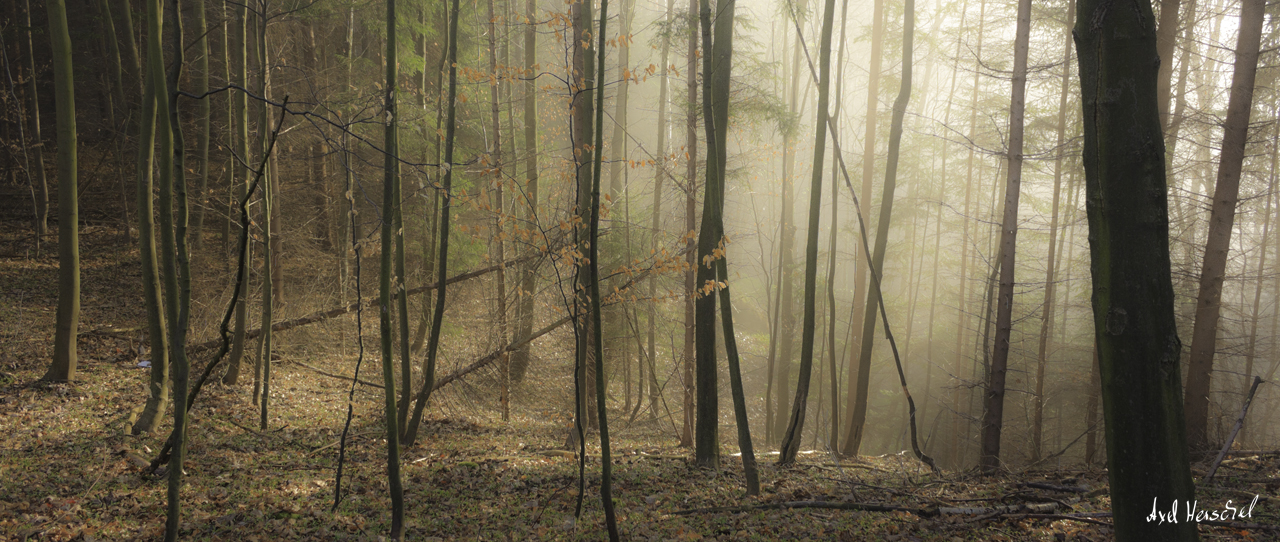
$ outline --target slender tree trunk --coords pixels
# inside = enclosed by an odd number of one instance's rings
[[[969,305],[967,294],[970,253],[969,249],[970,241],[969,237],[972,195],[974,180],[975,147],[970,143],[966,167],[965,197],[962,217],[961,256],[961,265],[957,303],[957,323],[955,357],[952,372],[956,381],[952,384],[952,395],[953,413],[950,449],[952,464],[958,466],[962,460],[960,445],[962,433],[961,424],[968,409],[962,406],[961,394],[964,382],[965,338],[968,334],[968,323]],[[980,69],[975,69],[972,87],[971,110],[967,140],[973,141],[976,136],[977,124],[978,100],[981,80]],[[982,39],[984,33],[986,0],[981,0],[979,13],[977,42],[974,54],[976,63],[981,64]]]
[[[1052,333],[1054,296],[1056,285],[1054,279],[1056,257],[1061,253],[1060,249],[1055,252],[1055,242],[1058,238],[1059,206],[1065,142],[1066,112],[1068,105],[1071,47],[1071,33],[1067,30],[1064,40],[1063,67],[1061,84],[1056,142],[1057,155],[1054,161],[1054,189],[1051,213],[1049,237],[1049,251],[1046,264],[1045,293],[1041,316],[1041,326],[1038,346],[1032,426],[1031,460],[1032,464],[1041,458],[1042,446],[1044,396],[1044,382],[1048,351]],[[1074,0],[1069,0],[1067,11],[1067,29],[1072,26],[1074,14]]]
[[[503,75],[499,73],[497,61],[498,48],[497,39],[497,16],[495,10],[495,0],[488,0],[489,65],[492,79],[490,84],[492,136],[492,146],[489,152],[491,161],[489,165],[494,177],[489,183],[491,192],[493,209],[492,232],[490,244],[491,258],[501,265],[495,275],[495,289],[496,319],[498,327],[498,344],[507,344],[506,272],[502,264],[505,260],[504,234],[505,209],[503,187],[505,180],[503,172],[504,165],[502,153],[502,128],[500,120],[500,107]],[[509,391],[508,364],[504,364],[500,369],[502,376],[500,401],[503,412],[504,421],[509,418],[507,400]]]
[[[775,365],[777,372],[774,378],[774,390],[773,437],[780,441],[787,430],[788,417],[782,415],[783,408],[792,397],[790,390],[790,379],[794,340],[794,302],[793,298],[794,244],[796,233],[794,191],[794,169],[797,126],[788,126],[784,132],[783,151],[782,208],[781,223],[779,293],[778,355]],[[797,119],[803,116],[799,86],[800,79],[801,37],[798,33],[793,42],[790,88],[788,106],[791,118]],[[806,13],[807,1],[802,0],[798,8],[799,13]]]
[[[1158,63],[1151,10],[1148,2],[1136,2],[1131,9],[1104,10],[1104,0],[1081,0],[1077,5],[1077,20],[1074,32],[1080,75],[1084,125],[1084,157],[1090,237],[1093,311],[1106,422],[1111,501],[1117,540],[1197,540],[1195,522],[1147,523],[1151,498],[1194,500],[1180,401],[1179,342],[1176,331],[1169,261],[1167,211],[1163,150],[1159,144],[1161,127],[1156,97]]]
[[[447,277],[447,268],[452,199],[451,194],[454,147],[456,127],[457,67],[457,31],[460,0],[452,0],[449,15],[448,50],[446,63],[448,67],[447,114],[445,126],[444,159],[441,166],[444,170],[440,189],[442,197],[439,227],[439,250],[436,277]],[[416,439],[417,432],[424,410],[434,386],[436,361],[444,316],[446,288],[440,288],[435,300],[435,306],[427,348],[427,358],[424,371],[424,383],[415,398],[414,408],[402,440],[406,446],[412,446]]]
[[[1023,155],[1024,118],[1031,9],[1031,0],[1019,0],[1018,9],[1011,100],[1007,183],[1005,192],[1004,213],[1001,229],[1001,251],[999,297],[993,360],[988,376],[988,385],[986,389],[980,467],[987,472],[992,472],[999,468],[1006,374],[1010,345],[1018,215]]]
[[[26,29],[26,57],[28,77],[28,95],[29,99],[28,118],[30,125],[32,148],[34,156],[34,207],[37,256],[39,255],[42,243],[47,233],[47,220],[49,200],[45,165],[43,152],[44,140],[42,136],[39,109],[39,95],[36,82],[41,79],[37,74],[35,63],[35,53],[32,36],[34,29],[31,16],[30,0],[24,0],[24,25]]]
[[[1242,5],[1241,24],[1236,47],[1236,58],[1218,171],[1201,275],[1185,395],[1185,407],[1188,443],[1194,449],[1210,445],[1207,433],[1212,375],[1223,284],[1239,192],[1239,185],[1253,100],[1253,93],[1264,15],[1265,3],[1259,0],[1245,0]]]
[[[260,430],[265,431],[268,425],[273,338],[270,328],[275,307],[282,302],[282,277],[279,272],[279,245],[280,239],[276,198],[278,194],[278,169],[274,167],[276,158],[272,155],[263,186],[262,207],[264,244],[261,327],[263,331],[259,348],[259,371],[255,369],[255,377],[261,379]],[[267,20],[266,16],[267,0],[260,0],[257,21],[257,45],[259,76],[259,95],[270,100],[270,70],[268,64]],[[272,112],[264,102],[260,107],[258,147],[264,154],[268,147],[268,131],[272,123]]]
[[[384,146],[383,217],[381,223],[380,295],[379,304],[382,368],[384,389],[385,432],[387,441],[387,473],[392,509],[391,540],[401,540],[404,527],[404,500],[400,471],[400,435],[395,390],[394,357],[391,322],[392,268],[392,251],[396,251],[396,283],[403,355],[408,343],[403,276],[403,233],[391,230],[399,223],[400,184],[397,95],[398,91],[397,28],[397,11],[396,0],[388,0],[386,4],[386,42],[384,96],[384,111],[385,115]],[[401,399],[407,403],[410,396],[406,393]],[[409,367],[406,358],[403,365]],[[396,246],[392,248],[393,236]]]
[[[681,437],[680,446],[685,447],[693,446],[694,412],[695,313],[695,300],[697,296],[696,275],[698,264],[696,260],[697,251],[693,233],[696,227],[697,147],[697,78],[691,75],[697,73],[698,44],[699,32],[697,25],[690,25],[687,56],[687,72],[686,129],[686,154],[687,158],[685,226],[686,252],[684,334],[682,365],[683,400]],[[699,18],[698,0],[689,0],[689,21]]]
[[[816,325],[816,283],[818,240],[822,197],[822,174],[826,143],[830,81],[831,45],[835,12],[835,0],[826,0],[822,22],[819,53],[819,73],[817,114],[806,248],[805,281],[800,365],[795,397],[790,418],[782,443],[779,464],[789,464],[794,462],[800,446],[804,426],[810,377],[814,354]],[[891,199],[891,192],[886,193]]]
[[[1271,225],[1272,203],[1272,195],[1275,191],[1277,183],[1277,169],[1280,165],[1280,120],[1273,125],[1270,172],[1264,217],[1260,259],[1257,267],[1255,288],[1250,321],[1250,328],[1245,355],[1245,369],[1241,395],[1247,394],[1254,374],[1254,365],[1256,350],[1258,322],[1261,310],[1261,297],[1264,284],[1262,278],[1266,265]],[[1242,443],[1251,442],[1249,438],[1251,436],[1250,425],[1246,424],[1242,429],[1238,440]],[[1280,119],[1280,112],[1276,118]]]
[[[829,381],[831,396],[830,440],[828,446],[832,450],[838,450],[840,441],[839,391],[839,375],[837,365],[836,335],[837,331],[837,308],[835,294],[838,232],[839,228],[838,215],[839,197],[838,168],[833,166],[831,181],[832,204],[828,252],[827,288],[828,328],[826,334],[829,366],[830,372]],[[836,99],[831,118],[832,129],[835,133],[839,133],[838,123],[842,105],[844,72],[848,0],[843,0],[841,4],[840,35],[837,56]]]
[[[244,92],[233,92],[232,97],[235,124],[234,147],[242,162],[246,164],[242,171],[241,180],[237,183],[233,168],[230,178],[235,190],[235,200],[244,201],[250,180],[253,174],[249,166],[249,125],[248,102]],[[233,385],[237,384],[241,370],[244,354],[248,313],[247,294],[243,294],[235,301],[234,328],[227,369],[222,380],[223,385]],[[249,28],[248,24],[249,12],[247,5],[241,5],[236,11],[238,19],[236,26],[238,31],[238,40],[236,53],[237,71],[236,75],[242,87],[249,88],[247,68],[248,58]],[[240,262],[242,267],[240,274],[245,277],[249,277],[252,244],[250,244],[245,257]],[[140,216],[146,212],[139,206]]]
[[[661,50],[661,76],[659,82],[658,125],[654,187],[654,197],[651,209],[652,218],[650,251],[655,255],[659,254],[660,240],[663,236],[662,219],[662,195],[663,183],[668,172],[667,168],[669,152],[666,137],[668,129],[668,92],[669,82],[668,67],[670,63],[670,33],[663,33]],[[650,378],[656,385],[657,275],[650,275],[648,287],[647,348],[650,371]],[[660,399],[660,387],[651,384],[650,393],[651,417],[656,417]],[[675,6],[674,0],[668,0],[664,17],[665,24],[672,25]],[[637,410],[642,400],[637,398]]]
[[[868,208],[871,203],[875,169],[876,131],[878,119],[879,97],[879,85],[882,67],[885,18],[884,9],[884,0],[874,0],[871,46],[865,125],[860,201],[865,203],[859,211],[863,224],[871,224],[871,216]],[[851,356],[848,361],[847,425],[845,440],[841,448],[841,455],[852,456],[857,455],[863,428],[856,426],[860,407],[865,418],[865,392],[866,384],[858,381],[863,371],[859,361]],[[854,280],[854,293],[849,343],[853,352],[861,352],[863,342],[872,340],[869,336],[853,335],[866,329],[864,322],[866,307],[870,305],[867,298],[868,279],[866,265],[856,265]]]
[[[537,129],[537,84],[535,78],[528,78],[523,85],[524,112],[525,187],[526,221],[531,225],[538,225],[539,175]],[[522,266],[518,302],[518,319],[516,337],[526,337],[532,332],[534,317],[534,302],[537,289],[537,262],[532,260]],[[524,35],[524,67],[527,73],[534,72],[537,61],[537,29],[534,22],[537,8],[535,0],[526,0],[526,23]],[[512,382],[519,383],[523,381],[529,362],[530,349],[526,344],[510,356],[510,377]],[[531,246],[528,250],[537,250]]]
[[[141,106],[142,116],[139,122],[136,176],[136,202],[138,211],[139,235],[138,239],[142,273],[143,294],[148,316],[148,332],[151,357],[147,399],[141,414],[131,430],[134,436],[151,431],[167,410],[169,391],[169,348],[167,324],[163,306],[165,305],[157,255],[154,227],[153,178],[156,133],[157,85],[151,80],[162,76],[148,65]]]
[[[212,120],[211,97],[195,101],[198,126],[197,149],[199,163],[198,182],[195,192],[195,206],[191,229],[193,233],[191,248],[194,252],[199,253],[203,246],[203,230],[206,210],[212,200],[208,196],[209,148]],[[194,78],[195,88],[190,91],[198,95],[205,93],[209,87],[209,49],[208,44],[205,0],[196,0],[192,8],[195,19],[196,42],[194,51],[196,63]]]
[[[75,379],[77,366],[77,340],[80,306],[80,271],[78,233],[77,138],[75,112],[75,88],[70,35],[66,17],[66,6],[62,0],[46,0],[52,55],[57,123],[58,201],[58,262],[58,299],[53,362],[43,380],[70,381]]]

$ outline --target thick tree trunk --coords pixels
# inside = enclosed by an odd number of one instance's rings
[[[1146,521],[1152,504],[1162,510],[1161,500],[1194,500],[1194,489],[1190,472],[1179,393],[1181,386],[1178,364],[1180,346],[1175,325],[1169,255],[1166,192],[1160,121],[1156,97],[1158,62],[1151,9],[1148,2],[1137,2],[1132,9],[1105,9],[1105,0],[1080,0],[1074,33],[1078,56],[1084,124],[1084,158],[1090,238],[1093,312],[1105,412],[1110,490],[1116,540],[1197,540],[1195,522],[1158,523]]]
[[[43,380],[68,381],[75,379],[78,361],[77,354],[77,338],[80,307],[80,271],[78,233],[77,137],[75,113],[75,88],[70,35],[66,17],[66,6],[62,0],[46,0],[54,79],[57,126],[58,199],[58,262],[58,299],[53,362]]]
[[[1236,47],[1235,65],[1220,156],[1220,160],[1201,274],[1185,395],[1185,408],[1188,444],[1194,449],[1210,445],[1207,433],[1212,375],[1223,284],[1239,192],[1239,186],[1253,102],[1253,93],[1265,7],[1265,3],[1259,0],[1245,0],[1242,5],[1241,24]]]

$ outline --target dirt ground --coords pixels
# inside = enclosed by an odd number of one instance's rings
[[[0,540],[159,540],[165,519],[165,480],[145,472],[168,433],[129,436],[128,413],[142,402],[147,370],[138,367],[145,314],[137,284],[136,252],[118,246],[116,231],[89,227],[82,233],[83,297],[78,380],[71,384],[37,384],[49,361],[56,299],[56,258],[49,252],[37,258],[21,233],[0,234],[0,505]],[[722,442],[725,457],[719,470],[692,467],[690,450],[676,447],[669,420],[641,415],[633,424],[622,411],[611,413],[615,503],[624,540],[1112,540],[1105,470],[1071,468],[980,477],[968,472],[931,473],[910,455],[852,458],[837,462],[823,453],[805,452],[796,466],[778,468],[770,454],[760,455],[761,495],[748,498],[730,423]],[[353,358],[300,347],[283,349],[273,371],[268,430],[260,432],[250,384],[208,386],[193,409],[183,499],[182,535],[189,540],[381,540],[390,527],[380,389],[356,386],[339,504],[334,507],[339,444],[346,414]],[[605,538],[599,495],[598,437],[590,434],[580,515],[577,458],[562,450],[569,422],[542,390],[517,389],[510,422],[501,422],[491,381],[478,373],[434,395],[418,443],[402,451],[407,540],[597,540]],[[1200,525],[1203,539],[1280,540],[1280,455],[1234,455],[1220,473],[1220,485],[1200,488],[1200,507],[1221,508],[1229,499],[1237,506],[1258,497],[1252,516],[1233,526]],[[215,297],[195,309],[207,321],[222,310]],[[377,380],[376,362],[365,356],[361,379]],[[337,340],[315,332],[296,343]],[[902,508],[895,511],[856,510],[867,505]],[[196,358],[193,375],[203,368],[206,358]]]

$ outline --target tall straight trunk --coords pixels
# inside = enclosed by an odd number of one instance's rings
[[[384,178],[394,182],[392,193],[393,201],[390,217],[395,242],[394,265],[394,288],[397,293],[395,310],[397,329],[393,336],[399,339],[397,344],[401,371],[401,388],[397,416],[397,432],[402,434],[407,422],[409,403],[413,393],[412,365],[410,331],[407,296],[402,294],[407,290],[403,209],[403,177],[401,172],[399,150],[398,94],[402,91],[398,88],[398,66],[390,66],[387,73],[387,85],[390,90],[386,99],[393,105],[386,108],[388,124],[385,135],[392,143],[384,156]],[[395,32],[390,32],[386,41],[388,62],[397,61],[398,57],[397,44],[394,40]],[[388,25],[393,24],[394,14],[389,7],[388,14]]]
[[[135,436],[152,430],[167,410],[169,391],[169,345],[161,280],[158,262],[154,228],[153,179],[156,132],[156,116],[157,102],[156,85],[151,79],[161,77],[161,72],[157,72],[149,65],[145,73],[146,81],[143,90],[138,136],[136,179],[136,204],[138,211],[139,234],[138,238],[143,290],[148,319],[148,334],[151,357],[151,367],[149,372],[147,400],[141,414],[131,430]]]
[[[999,468],[1006,374],[1010,347],[1018,214],[1023,157],[1024,119],[1030,26],[1031,0],[1019,0],[1017,18],[1011,99],[1007,180],[1001,234],[1000,278],[994,351],[985,395],[980,466],[985,472],[992,472]]]
[[[632,83],[630,79],[624,79],[624,75],[629,73],[631,44],[624,40],[617,40],[617,78],[620,82],[616,86],[614,98],[613,128],[609,147],[610,151],[609,181],[608,190],[615,205],[619,204],[623,191],[623,169],[626,164],[625,143],[629,125],[627,121],[629,89]],[[617,18],[620,29],[620,36],[625,37],[630,36],[631,31],[634,0],[622,0]]]
[[[222,218],[222,255],[232,255],[232,223],[234,219],[234,208],[238,207],[239,201],[235,199],[235,157],[232,151],[236,138],[235,99],[234,95],[227,95],[225,106],[226,153],[223,168],[228,193],[226,197],[225,214]],[[231,33],[231,7],[224,3],[222,7],[222,36],[221,40],[223,77],[225,82],[229,84],[232,80]],[[238,91],[231,94],[240,94]]]
[[[490,164],[494,177],[490,183],[493,209],[492,232],[490,244],[491,258],[498,263],[500,267],[495,274],[495,290],[496,318],[498,326],[498,344],[507,344],[506,272],[503,263],[505,259],[504,234],[505,210],[503,187],[506,178],[503,173],[502,138],[502,128],[500,120],[500,107],[503,76],[499,75],[497,60],[498,49],[497,38],[497,16],[495,10],[495,0],[488,0],[488,32],[489,36],[488,57],[491,76],[495,78],[490,84],[492,139],[492,146],[490,150]],[[502,383],[502,403],[504,420],[508,418],[507,403],[507,394],[509,386],[508,365],[504,363],[500,370],[503,374]]]
[[[603,130],[605,73],[606,27],[608,12],[608,0],[601,0],[599,28],[593,35],[598,35],[598,42],[593,52],[598,54],[595,64],[598,69],[592,90],[595,95],[594,114],[594,139],[590,194],[589,200],[579,203],[588,205],[588,276],[591,281],[588,286],[588,293],[591,316],[592,345],[595,370],[594,384],[600,441],[601,475],[600,493],[606,517],[606,525],[611,542],[620,541],[612,493],[610,446],[607,413],[603,347],[603,328],[601,314],[601,297],[599,285],[599,235],[601,176],[603,153]],[[589,22],[590,10],[589,5],[584,10],[584,18]],[[584,77],[583,81],[591,81]]]
[[[1059,208],[1064,153],[1062,152],[1065,142],[1066,112],[1068,105],[1071,47],[1071,35],[1069,30],[1073,23],[1074,11],[1074,0],[1069,0],[1067,11],[1067,21],[1064,42],[1062,71],[1056,141],[1055,147],[1059,151],[1054,161],[1054,189],[1052,202],[1046,270],[1044,302],[1042,306],[1040,335],[1038,344],[1032,426],[1031,463],[1040,460],[1042,449],[1044,395],[1044,381],[1048,352],[1052,334],[1054,297],[1056,285],[1054,278],[1056,259],[1061,253],[1061,249],[1055,250],[1055,243],[1058,238]]]
[[[111,89],[108,107],[109,126],[113,132],[119,170],[116,176],[119,182],[122,219],[122,234],[127,245],[132,243],[128,204],[129,191],[123,171],[127,169],[127,154],[125,142],[130,134],[134,131],[123,85],[123,72],[119,44],[109,3],[105,0],[99,0],[98,6],[101,16],[101,22],[103,33],[102,39],[108,63],[108,84]],[[16,171],[11,171],[11,176],[16,177]]]
[[[1246,396],[1252,381],[1256,351],[1258,322],[1261,310],[1261,297],[1264,283],[1262,278],[1266,265],[1271,225],[1272,197],[1277,185],[1277,167],[1280,167],[1280,117],[1279,112],[1273,127],[1270,172],[1266,202],[1264,209],[1264,221],[1261,245],[1261,253],[1256,272],[1257,276],[1251,312],[1249,337],[1245,353],[1245,369],[1241,393]],[[1251,435],[1251,425],[1247,424],[1242,428],[1239,438],[1240,443],[1248,443]]]
[[[438,236],[440,194],[438,190],[433,190],[425,199],[426,207],[425,216],[426,226],[420,239],[424,273],[424,282],[431,283],[436,281],[436,240]],[[439,164],[441,160],[441,149],[443,113],[443,97],[441,93],[443,85],[444,63],[447,59],[447,48],[441,50],[435,73],[435,93],[434,106],[435,130],[430,132],[433,143],[434,157],[430,162]],[[431,320],[434,304],[434,290],[423,295],[418,326],[410,351],[415,357],[426,344],[427,333],[431,326]],[[427,81],[426,37],[425,32],[420,38],[422,43],[424,70],[422,77],[422,87],[425,91],[420,94],[420,107],[425,111],[427,106],[425,92]],[[419,22],[425,25],[426,14],[420,9]],[[448,14],[446,9],[444,25],[446,35],[448,26],[447,20]],[[349,48],[352,37],[350,30],[348,34]]]
[[[926,420],[931,400],[932,378],[934,366],[939,364],[934,362],[934,345],[933,341],[934,323],[938,301],[938,272],[941,256],[939,251],[941,244],[941,225],[943,217],[942,199],[947,193],[946,188],[948,159],[950,155],[948,141],[942,140],[940,172],[938,178],[939,215],[935,225],[935,238],[930,305],[927,328],[928,360],[928,369],[926,373],[925,396],[921,406],[921,418]],[[944,125],[950,125],[951,115],[958,73],[957,69],[952,69],[950,86],[947,94],[944,115]],[[960,26],[964,27],[967,16],[968,0],[962,3]],[[964,41],[957,35],[956,44],[956,57],[958,58]]]
[[[1191,476],[1180,401],[1179,342],[1175,325],[1169,253],[1166,190],[1160,120],[1156,99],[1158,63],[1150,3],[1138,1],[1129,9],[1105,10],[1105,0],[1079,0],[1074,34],[1079,68],[1084,125],[1084,158],[1090,238],[1093,313],[1106,421],[1109,482],[1116,540],[1195,541],[1198,537],[1195,522],[1146,522],[1151,498],[1193,500],[1195,491]]]
[[[454,138],[456,131],[457,64],[457,34],[460,0],[452,0],[449,13],[448,49],[446,63],[448,67],[447,114],[445,125],[444,155],[442,165],[444,170],[440,190],[442,198],[439,226],[439,249],[436,276],[441,280],[448,276],[447,269],[452,197],[451,192],[454,149]],[[432,318],[422,387],[414,398],[415,404],[403,438],[404,445],[411,446],[415,442],[422,415],[434,386],[436,361],[444,316],[446,288],[441,287],[436,297],[434,313]]]
[[[186,184],[185,145],[178,107],[178,93],[184,61],[184,37],[179,0],[171,0],[169,9],[173,29],[171,35],[172,62],[168,76],[167,91],[161,99],[168,101],[168,144],[162,135],[161,149],[163,153],[167,144],[172,154],[172,169],[171,186],[161,186],[161,203],[167,205],[165,192],[171,189],[177,213],[172,236],[176,244],[171,248],[166,242],[166,275],[176,274],[177,289],[170,292],[170,298],[176,300],[177,310],[173,325],[169,328],[172,366],[171,371],[175,405],[173,430],[169,441],[173,443],[168,472],[168,511],[165,536],[166,542],[177,541],[180,522],[180,498],[187,437],[189,362],[186,351],[186,343],[189,325],[191,299],[190,260],[188,242],[188,223],[189,211]],[[170,270],[169,257],[175,259],[176,269]],[[169,209],[161,209],[162,218]]]
[[[1245,0],[1242,5],[1241,20],[1235,53],[1235,64],[1220,156],[1220,160],[1201,273],[1185,394],[1185,408],[1188,444],[1194,449],[1210,445],[1207,431],[1212,375],[1223,284],[1239,192],[1239,184],[1247,140],[1264,14],[1265,2],[1257,0]]]
[[[882,277],[883,266],[892,214],[899,157],[905,112],[911,94],[914,2],[907,0],[904,16],[902,75],[900,91],[894,103],[891,123],[884,181],[881,198],[880,211],[869,271],[873,278],[867,297],[862,323],[862,330],[856,377],[851,374],[850,381],[855,390],[852,417],[849,421],[850,432],[846,439],[845,454],[858,455],[864,435],[868,397],[871,359],[874,343],[872,337],[876,321],[876,309],[882,302],[881,284],[873,277]],[[914,418],[915,408],[908,393],[910,415]],[[906,393],[906,384],[904,379],[901,386]],[[899,378],[904,377],[899,365]]]
[[[250,180],[253,174],[249,166],[249,123],[248,100],[244,92],[233,92],[232,97],[232,106],[235,128],[233,147],[245,166],[239,170],[241,174],[237,183],[235,172],[238,168],[233,168],[230,178],[235,190],[235,201],[244,201]],[[243,294],[235,300],[234,327],[227,369],[221,382],[226,385],[235,385],[238,381],[244,357],[248,312],[247,295]],[[243,88],[249,88],[248,75],[249,11],[247,5],[241,5],[236,11],[238,20],[236,25],[238,42],[234,55],[237,63],[236,77]],[[240,274],[245,277],[249,276],[252,243],[245,257],[240,260],[241,269]],[[140,216],[146,212],[140,206]]]
[[[692,235],[696,227],[697,145],[697,78],[691,75],[697,73],[698,47],[698,27],[690,24],[687,55],[687,78],[686,121],[686,188],[685,225],[686,253],[684,325],[684,335],[682,361],[682,381],[683,387],[682,410],[683,414],[680,441],[682,447],[694,446],[694,408],[695,314],[697,254],[695,240]],[[689,21],[699,18],[698,0],[689,0]]]
[[[879,103],[879,81],[882,71],[883,48],[885,19],[884,0],[875,0],[872,17],[872,33],[865,124],[860,201],[865,203],[859,211],[863,225],[872,223],[868,208],[872,199],[872,189],[874,181],[875,165],[876,133]],[[848,358],[848,387],[846,409],[847,426],[845,440],[841,447],[841,454],[849,456],[857,455],[863,429],[855,426],[860,402],[865,403],[865,392],[858,392],[866,387],[866,383],[860,383],[855,376],[863,373],[859,361],[852,357]],[[852,351],[861,352],[863,343],[872,340],[870,336],[856,334],[865,330],[865,307],[872,306],[867,299],[868,278],[866,266],[858,264],[854,276],[854,292],[849,343]],[[865,417],[865,404],[862,408]]]
[[[654,197],[651,209],[652,218],[650,247],[653,254],[659,254],[659,240],[663,235],[661,208],[664,177],[668,174],[667,165],[668,151],[666,138],[668,127],[668,95],[669,79],[668,70],[671,42],[669,33],[663,33],[661,49],[661,73],[659,84],[657,145],[656,150],[657,156],[653,189]],[[657,316],[657,274],[650,274],[648,287],[647,346],[650,368],[650,379],[656,384],[656,338]],[[651,415],[656,417],[660,396],[660,387],[650,386],[650,395]],[[663,16],[666,24],[670,26],[673,20],[674,8],[674,0],[667,0],[666,10]],[[638,398],[637,403],[643,402]]]
[[[381,257],[379,279],[379,305],[381,349],[384,396],[385,431],[387,442],[387,473],[392,509],[391,540],[401,540],[404,526],[404,500],[400,471],[400,435],[396,402],[391,304],[392,290],[392,263],[393,249],[397,252],[397,277],[396,292],[400,302],[401,342],[407,346],[407,322],[404,308],[403,267],[403,234],[392,230],[398,221],[399,195],[399,167],[397,91],[398,83],[396,0],[388,0],[386,4],[386,40],[384,98],[385,127],[384,132],[384,160],[383,203],[381,227]],[[410,399],[406,393],[401,399],[406,402]]]
[[[592,45],[592,6],[589,0],[573,4],[572,8],[575,42],[582,42],[584,47],[573,47],[573,69],[577,76],[574,81],[575,93],[572,105],[572,127],[576,190],[576,213],[580,226],[575,227],[575,242],[581,255],[588,252],[589,239],[583,230],[589,219],[593,168],[592,159],[594,96],[595,64],[594,49]],[[594,381],[604,375],[598,375],[590,357],[595,352],[591,344],[594,339],[591,319],[584,312],[588,307],[588,293],[595,280],[591,266],[581,261],[576,264],[575,303],[574,314],[578,315],[574,323],[578,327],[576,352],[578,356],[577,365],[580,403],[578,415],[584,428],[597,429],[599,421],[595,408]]]
[[[799,127],[790,126],[784,131],[782,195],[779,286],[780,290],[778,307],[779,319],[777,338],[778,352],[775,364],[774,393],[773,437],[780,441],[787,428],[788,418],[782,415],[783,408],[792,397],[790,390],[790,380],[794,341],[794,302],[793,298],[794,244],[796,233],[794,191],[795,136]],[[797,32],[793,42],[788,110],[791,118],[798,119],[803,115],[799,87],[802,38]],[[798,8],[799,13],[806,13],[807,1],[802,0]]]
[[[1157,104],[1162,128],[1167,127],[1169,120],[1169,109],[1172,82],[1173,54],[1178,29],[1180,0],[1159,0],[1160,10],[1156,31],[1156,53],[1160,63],[1157,84]]]
[[[837,366],[837,308],[835,294],[838,231],[839,227],[838,214],[839,197],[838,168],[833,166],[831,181],[832,204],[828,252],[827,289],[828,328],[826,332],[828,357],[830,373],[829,380],[831,399],[830,437],[828,447],[833,450],[838,450],[840,440],[839,405],[839,374]],[[838,123],[842,107],[845,55],[848,0],[843,0],[841,4],[840,35],[837,55],[836,98],[831,118],[832,132],[839,133]]]
[[[273,338],[271,330],[274,308],[283,301],[279,291],[283,281],[278,272],[279,240],[276,199],[278,184],[278,170],[274,167],[276,159],[273,155],[266,166],[267,172],[263,186],[262,205],[264,247],[262,277],[261,324],[262,332],[259,348],[258,368],[255,372],[255,382],[261,383],[260,430],[265,432],[268,424]],[[257,18],[257,55],[259,74],[259,95],[270,100],[270,70],[268,65],[267,38],[266,0],[261,1]],[[258,148],[265,153],[268,146],[268,128],[271,124],[272,112],[264,102],[259,109],[259,133]],[[255,384],[255,392],[260,388]]]
[[[782,441],[779,464],[789,464],[794,462],[800,446],[804,426],[811,372],[814,354],[816,327],[816,285],[818,241],[822,200],[822,175],[826,144],[830,80],[831,45],[835,12],[835,0],[826,0],[820,38],[818,96],[816,129],[811,182],[806,255],[800,366],[794,402],[788,425]]]
[[[530,225],[538,224],[539,176],[537,133],[537,84],[535,78],[528,78],[523,85],[524,114],[525,190],[526,205],[525,218]],[[531,260],[522,265],[518,302],[518,318],[516,336],[527,337],[532,331],[534,316],[534,302],[537,286],[536,261]],[[537,6],[535,0],[526,0],[525,9],[526,22],[524,36],[523,60],[525,70],[530,73],[534,72],[537,59],[537,30],[534,24]],[[510,355],[510,380],[515,383],[522,382],[529,363],[529,346],[525,345]],[[537,250],[530,246],[529,251]]]
[[[58,198],[58,262],[58,299],[53,362],[43,380],[70,381],[75,378],[78,361],[77,354],[77,340],[80,306],[80,269],[78,239],[77,137],[75,113],[75,88],[70,35],[66,17],[66,6],[62,0],[46,0],[54,79],[57,128]]]
[[[953,413],[950,449],[952,465],[958,465],[962,459],[960,449],[961,433],[961,423],[968,409],[962,405],[961,397],[964,380],[965,338],[968,334],[968,323],[969,305],[966,293],[967,287],[970,256],[969,245],[970,222],[974,174],[975,148],[970,144],[966,165],[966,175],[964,205],[961,219],[963,223],[961,241],[961,267],[959,281],[957,304],[957,323],[955,355],[952,373],[956,381],[952,385],[952,403]],[[980,70],[975,69],[971,92],[971,111],[967,139],[972,142],[976,136],[977,124],[978,100],[981,80]],[[982,40],[985,27],[985,16],[986,0],[981,0],[980,5],[977,39],[974,55],[976,64],[981,65]]]
[[[42,242],[47,233],[47,220],[49,200],[48,189],[43,151],[43,139],[41,129],[37,81],[43,79],[37,76],[35,61],[35,53],[32,36],[34,29],[31,17],[30,0],[24,0],[24,26],[27,30],[26,35],[26,66],[28,74],[28,118],[31,136],[35,175],[33,180],[34,188],[34,207],[37,254],[39,254]]]
[[[195,207],[191,225],[193,235],[191,247],[194,252],[199,252],[203,245],[203,230],[206,210],[212,200],[208,196],[209,148],[212,121],[211,98],[196,100],[196,109],[198,128],[196,150],[199,162],[198,183],[195,192]],[[194,79],[195,88],[191,92],[198,95],[205,93],[209,87],[209,54],[205,0],[196,0],[192,8],[195,25],[196,39],[194,52],[196,61]]]

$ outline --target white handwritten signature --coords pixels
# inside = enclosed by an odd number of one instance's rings
[[[1252,512],[1260,497],[1256,494],[1247,507],[1242,506],[1238,507],[1234,506],[1231,500],[1227,501],[1222,509],[1202,509],[1198,507],[1198,501],[1182,501],[1182,506],[1184,513],[1181,521],[1188,523],[1210,521],[1233,521],[1239,518],[1252,518]],[[1153,498],[1153,505],[1151,514],[1146,517],[1146,522],[1171,523],[1176,523],[1180,522],[1179,501],[1175,498],[1166,512],[1159,509],[1158,498]]]

